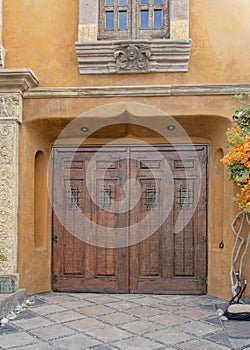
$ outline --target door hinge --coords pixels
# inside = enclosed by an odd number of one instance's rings
[[[57,243],[58,242],[57,237],[56,235],[52,235],[52,241],[53,243]]]
[[[51,283],[56,283],[57,281],[57,275],[53,274],[51,276]]]

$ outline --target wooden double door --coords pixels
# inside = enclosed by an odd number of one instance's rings
[[[206,210],[207,147],[205,145],[187,146],[139,146],[83,147],[75,149],[71,147],[53,147],[53,214],[52,287],[55,291],[135,293],[194,294],[206,294],[207,256]]]

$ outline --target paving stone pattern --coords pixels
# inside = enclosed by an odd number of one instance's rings
[[[118,294],[68,293],[54,293],[50,292],[33,296],[34,304],[20,314],[5,326],[0,328],[0,349],[23,350],[107,350],[115,349],[128,350],[144,349],[193,350],[199,349],[208,350],[250,349],[250,341],[248,329],[250,322],[243,324],[238,322],[235,328],[230,322],[222,325],[217,315],[216,307],[222,306],[222,300],[206,296],[186,296]],[[245,327],[241,338],[242,324]],[[233,331],[228,333],[230,326]]]

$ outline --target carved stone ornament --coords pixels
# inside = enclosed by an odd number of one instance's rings
[[[17,217],[17,197],[16,193],[17,189],[17,176],[16,172],[17,160],[17,136],[18,124],[14,121],[6,123],[0,123],[0,274],[5,274],[14,273],[16,270],[16,257],[17,239],[16,235]]]
[[[142,45],[129,44],[129,45],[125,44],[115,49],[114,55],[116,62],[116,70],[117,72],[122,71],[128,71],[135,70],[144,71],[148,71],[148,67],[149,57],[151,56],[151,52],[149,47]]]
[[[191,39],[180,39],[176,40],[168,39],[154,39],[150,40],[133,40],[126,42],[106,40],[101,40],[94,42],[76,42],[76,50],[78,61],[79,70],[80,74],[103,74],[145,72],[187,72],[190,58],[192,42]]]
[[[0,94],[0,120],[1,118],[8,119],[17,120],[21,121],[22,100],[22,97],[18,94]]]

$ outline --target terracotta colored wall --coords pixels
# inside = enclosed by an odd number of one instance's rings
[[[21,193],[27,194],[22,197],[20,224],[19,256],[21,279],[21,285],[28,288],[29,293],[50,289],[50,254],[51,226],[49,220],[47,235],[48,245],[46,249],[35,249],[33,244],[34,238],[33,192],[34,188],[30,179],[34,178],[34,158],[37,150],[42,150],[48,159],[50,155],[51,147],[60,132],[72,118],[82,114],[92,108],[113,102],[126,101],[146,103],[156,107],[175,117],[192,138],[193,142],[209,144],[210,151],[209,156],[208,219],[208,294],[226,298],[230,298],[230,283],[229,276],[231,252],[233,241],[233,236],[230,229],[231,219],[237,210],[231,199],[234,190],[228,179],[228,174],[223,166],[222,168],[219,160],[225,147],[225,132],[232,120],[226,117],[232,115],[234,102],[231,97],[223,96],[190,97],[178,96],[166,98],[162,97],[156,98],[140,98],[80,99],[76,98],[66,99],[26,99],[24,105],[25,122],[22,126],[22,136],[21,146],[23,153],[21,158],[22,168]],[[99,139],[88,140],[91,143],[100,143],[108,141],[100,135]],[[224,249],[219,249],[219,243],[223,239],[225,243]],[[51,210],[48,204],[48,217],[51,218]],[[223,113],[220,117],[215,114],[219,110]],[[151,139],[155,144],[163,140]],[[150,143],[150,138],[145,140]],[[47,166],[43,172],[47,172]]]
[[[20,127],[20,185],[19,228],[19,270],[21,287],[25,287],[31,293],[49,290],[51,269],[51,210],[48,196],[44,199],[43,208],[47,208],[47,228],[43,221],[43,245],[36,244],[35,231],[39,224],[36,220],[44,220],[34,213],[35,193],[35,182],[34,159],[37,151],[43,152],[45,158],[44,173],[47,174],[46,160],[49,158],[51,147],[62,128],[73,118],[93,108],[120,101],[145,103],[156,107],[174,116],[184,126],[194,142],[202,142],[210,144],[209,169],[208,240],[209,249],[208,262],[208,294],[229,298],[230,292],[229,270],[233,238],[230,228],[232,216],[238,211],[231,201],[233,186],[228,180],[229,176],[219,163],[220,156],[225,148],[225,131],[231,122],[230,117],[235,109],[231,96],[178,96],[173,97],[86,98],[24,99],[24,122]],[[7,51],[5,68],[31,68],[39,78],[40,87],[121,85],[184,84],[245,82],[249,79],[249,56],[250,48],[249,1],[244,0],[227,0],[190,0],[190,37],[193,42],[189,71],[185,73],[132,74],[79,76],[74,43],[77,39],[78,21],[78,0],[3,0],[3,45]],[[223,250],[217,248],[222,238],[226,242]],[[249,255],[244,266],[250,266]],[[90,142],[99,143],[105,140],[99,139]],[[245,274],[250,280],[250,271]]]
[[[193,42],[190,64],[188,73],[129,74],[115,75],[80,76],[78,72],[77,61],[74,44],[77,39],[78,23],[78,0],[27,0],[20,2],[20,0],[3,0],[3,44],[7,51],[6,60],[6,68],[31,67],[40,79],[40,86],[128,85],[183,83],[234,82],[246,81],[248,79],[250,42],[249,7],[249,2],[245,0],[229,0],[190,0],[190,36]]]

